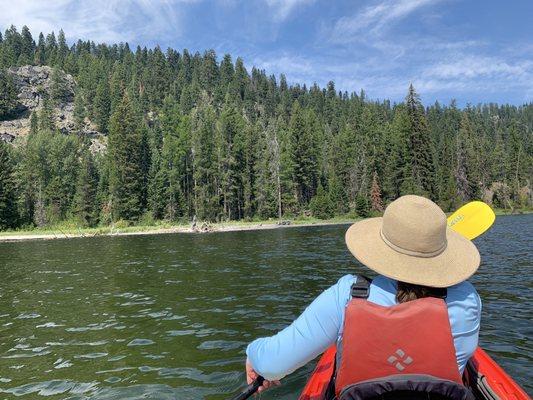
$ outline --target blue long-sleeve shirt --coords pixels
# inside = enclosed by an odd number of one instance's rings
[[[274,336],[257,339],[248,345],[246,353],[255,371],[269,380],[281,379],[315,358],[338,340],[342,334],[345,309],[351,298],[351,287],[357,277],[345,274],[337,283],[326,290],[316,298],[294,322]],[[466,281],[448,288],[446,301],[459,369],[462,373],[468,360],[477,347],[481,312],[481,301],[475,289],[470,283]],[[379,275],[370,285],[369,301],[384,306],[391,306],[396,304],[397,281]]]

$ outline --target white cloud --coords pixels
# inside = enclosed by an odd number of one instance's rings
[[[523,94],[522,101],[525,103],[531,101],[531,95],[533,91],[533,62],[528,60],[505,60],[496,56],[490,56],[456,53],[458,54],[448,54],[447,58],[453,61],[437,61],[422,68],[416,73],[411,74],[411,81],[419,92],[432,97],[444,93],[453,93],[454,97],[472,98],[483,99],[483,101],[492,101],[489,99],[499,99],[498,101],[504,103],[507,95],[515,97],[518,92]]]
[[[469,78],[486,77],[495,77],[517,79],[530,75],[533,68],[533,63],[528,61],[516,63],[511,63],[494,57],[472,56],[463,56],[451,62],[439,62],[426,69],[424,73],[427,76],[443,79]]]
[[[265,0],[267,4],[274,12],[274,19],[278,21],[283,21],[288,18],[293,11],[298,7],[308,5],[313,3],[317,0]]]
[[[13,23],[20,29],[23,25],[27,25],[35,37],[40,32],[46,33],[63,28],[68,38],[75,40],[79,38],[111,43],[123,41],[132,41],[140,39],[150,40],[182,35],[181,14],[179,4],[193,3],[198,0],[95,0],[91,1],[73,0],[58,0],[50,1],[30,0],[20,1],[15,4],[11,1],[5,0],[0,0],[0,26],[6,28]]]
[[[423,7],[437,3],[442,0],[385,0],[371,6],[366,7],[353,16],[340,18],[336,23],[333,29],[332,40],[342,42],[353,40],[358,34],[366,34],[370,33],[376,35],[380,34],[394,23],[408,16]]]
[[[524,101],[530,101],[533,90],[533,62],[527,52],[513,53],[493,43],[471,37],[460,36],[460,29],[452,36],[433,30],[426,20],[429,14],[436,16],[434,5],[447,0],[373,0],[370,5],[361,7],[352,15],[339,18],[331,29],[323,27],[321,36],[329,39],[329,46],[338,54],[344,55],[338,60],[351,59],[374,57],[373,63],[361,62],[364,67],[362,72],[347,71],[334,76],[338,88],[352,90],[362,86],[371,97],[402,99],[408,86],[412,82],[418,91],[428,98],[448,99],[456,96],[486,100],[501,99],[521,93],[525,93]],[[422,35],[407,27],[405,19],[416,15],[417,20],[422,21],[431,33]]]
[[[471,54],[471,46],[478,46],[475,42],[458,42],[449,46],[444,43],[436,47],[436,51],[420,59],[420,63],[412,63],[408,65],[384,59],[380,56],[347,60],[345,56],[339,57],[312,57],[286,52],[279,54],[269,54],[253,58],[251,64],[275,74],[284,73],[290,83],[297,83],[310,85],[316,82],[323,88],[332,79],[335,83],[336,89],[349,92],[364,89],[370,98],[387,99],[402,101],[406,95],[409,84],[413,83],[418,92],[431,104],[436,98],[445,102],[458,96],[468,101],[478,101],[474,99],[505,102],[506,96],[512,96],[516,93],[524,93],[523,102],[531,101],[533,90],[533,61],[504,59],[497,57]]]
[[[305,83],[308,87],[314,83],[322,87],[326,86],[329,81],[334,81],[337,90],[352,92],[358,92],[362,89],[370,91],[373,96],[379,96],[383,98],[393,96],[403,97],[409,83],[401,86],[395,82],[393,87],[392,81],[386,71],[380,71],[377,60],[373,58],[347,61],[338,58],[322,57],[310,57],[284,52],[280,54],[269,54],[253,58],[250,64],[277,75],[282,73],[286,76],[289,83],[301,85]]]
[[[252,65],[253,65],[268,72],[272,72],[274,71],[280,73],[289,74],[292,76],[307,77],[315,72],[315,68],[310,60],[306,58],[287,54],[276,56],[269,58],[257,58],[253,60]]]

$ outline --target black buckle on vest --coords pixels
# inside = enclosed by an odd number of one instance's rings
[[[371,280],[368,278],[364,276],[358,275],[356,280],[357,281],[352,284],[351,289],[351,297],[354,298],[359,298],[366,299],[369,297],[369,293]]]

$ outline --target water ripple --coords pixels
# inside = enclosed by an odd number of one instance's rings
[[[270,335],[284,328],[322,291],[347,273],[369,272],[359,265],[346,249],[343,239],[346,225],[204,235],[165,235],[78,239],[36,242],[0,243],[0,269],[4,277],[0,285],[0,398],[10,398],[64,400],[188,399],[225,400],[243,387],[245,347],[255,337]],[[532,363],[532,282],[533,215],[499,218],[491,231],[475,241],[482,255],[482,266],[472,280],[483,300],[481,343],[527,390],[533,390]],[[313,366],[312,363],[284,379],[283,387],[263,395],[263,399],[295,399]]]

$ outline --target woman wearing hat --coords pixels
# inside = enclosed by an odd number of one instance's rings
[[[403,390],[407,384],[410,390],[432,392],[436,386],[449,395],[461,385],[461,376],[467,362],[477,347],[480,323],[481,301],[475,289],[467,280],[477,269],[480,263],[479,252],[472,242],[447,227],[445,214],[434,202],[420,196],[408,195],[397,199],[388,206],[382,218],[372,218],[360,221],[351,226],[346,233],[346,244],[351,253],[364,265],[379,274],[370,284],[360,277],[346,275],[316,298],[292,324],[274,336],[255,340],[247,348],[247,378],[250,383],[260,374],[266,379],[260,391],[278,383],[280,379],[312,360],[333,344],[337,344],[335,391],[338,396],[352,386],[362,391],[360,382],[398,381],[387,389],[383,389],[383,383],[371,385],[370,390]]]

